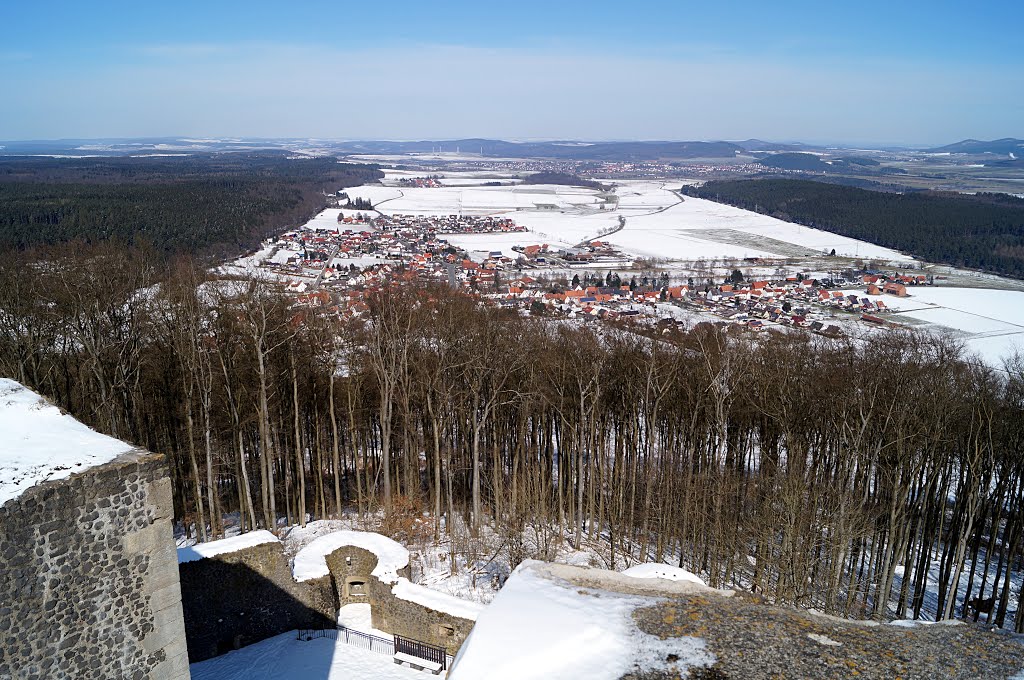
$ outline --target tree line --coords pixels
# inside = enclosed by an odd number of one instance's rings
[[[91,426],[167,455],[174,483],[175,517],[203,540],[222,536],[224,516],[236,512],[244,530],[353,513],[427,512],[437,539],[460,520],[475,534],[485,527],[499,533],[513,558],[550,558],[557,543],[599,542],[610,569],[639,559],[670,560],[706,576],[712,586],[748,588],[769,599],[851,617],[949,618],[966,614],[969,600],[993,598],[990,621],[1024,631],[1019,580],[1024,532],[1024,365],[1018,358],[1000,372],[971,361],[949,340],[897,331],[870,343],[797,334],[739,335],[707,323],[666,331],[550,322],[483,305],[449,288],[393,287],[370,293],[365,317],[344,323],[320,308],[297,307],[271,282],[257,279],[213,280],[191,261],[107,244],[92,248],[66,247],[30,256],[0,257],[0,371],[44,394]]]
[[[78,240],[91,243],[114,240],[130,244],[144,242],[166,252],[197,252],[223,256],[255,248],[263,237],[308,218],[324,204],[323,192],[373,181],[383,175],[373,166],[341,164],[330,158],[293,159],[278,153],[208,155],[176,158],[29,159],[17,158],[0,160],[0,250],[19,249]]]
[[[681,193],[721,202],[770,215],[785,220],[892,248],[929,261],[983,270],[1007,276],[1024,277],[1024,199],[1002,194],[967,195],[937,192],[891,193],[815,181],[782,179],[710,181],[701,186],[682,186]]]

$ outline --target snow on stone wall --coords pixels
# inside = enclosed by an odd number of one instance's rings
[[[132,449],[127,443],[96,432],[63,412],[36,393],[10,379],[0,378],[0,504],[17,497],[30,488],[45,481],[63,479],[97,465],[101,465]]]
[[[171,526],[172,509],[171,486],[164,457],[132,448],[122,442],[101,442],[105,457],[120,450],[122,454],[104,463],[84,455],[96,450],[76,449],[78,441],[91,442],[101,436],[37,400],[20,416],[30,418],[41,411],[45,424],[83,435],[81,441],[72,435],[56,459],[86,463],[50,476],[50,481],[26,485],[0,507],[0,678],[146,678],[152,680],[185,680],[189,679],[178,572]],[[10,437],[10,419],[0,418],[5,459],[33,457],[32,444],[45,441],[47,449],[60,448],[59,432],[51,431],[44,437]],[[32,392],[14,393],[14,409],[19,412]],[[30,430],[28,422],[19,422],[16,431]],[[7,398],[11,398],[10,381],[4,381]],[[29,442],[24,450],[18,448],[21,441]],[[5,410],[0,396],[0,414]]]

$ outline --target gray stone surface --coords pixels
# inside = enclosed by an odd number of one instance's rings
[[[195,663],[291,630],[306,628],[326,628],[335,626],[338,606],[333,590],[326,581],[297,583],[294,579],[282,545],[275,541],[177,565],[180,575],[189,660]]]
[[[172,499],[164,457],[136,449],[110,462],[66,479],[36,485],[0,507],[0,680],[111,678],[166,680],[189,679],[175,547],[171,529]]]
[[[836,679],[854,677],[884,680],[899,678],[905,680],[999,678],[1017,677],[1024,668],[1024,647],[1019,636],[996,632],[975,624],[953,624],[921,625],[908,628],[839,619],[761,603],[758,598],[740,594],[731,598],[695,595],[676,596],[633,612],[638,629],[666,640],[690,636],[702,638],[717,660],[713,667],[693,670],[688,677],[700,680],[770,680],[778,678],[809,678]],[[622,680],[664,680],[681,677],[667,661],[664,669],[628,675]]]

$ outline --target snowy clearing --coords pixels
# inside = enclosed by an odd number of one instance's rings
[[[63,412],[36,393],[11,379],[0,378],[0,505],[21,495],[26,489],[46,481],[66,478],[95,466],[104,464],[133,449],[131,445],[95,431]]]
[[[929,287],[915,287],[908,290],[910,296],[903,298],[884,296],[886,307],[899,312],[892,320],[912,325],[922,324],[950,329],[964,341],[966,347],[988,365],[1000,367],[1002,360],[1017,351],[1024,353],[1024,291],[945,287],[937,285]]]
[[[658,208],[664,206],[671,195],[676,201],[658,211],[647,214],[627,215],[626,228],[606,239],[624,249],[641,255],[691,260],[699,258],[714,259],[725,257],[798,257],[827,253],[834,249],[839,256],[874,258],[897,261],[908,261],[912,259],[896,251],[823,231],[786,222],[767,216],[698,198],[686,197],[681,201],[666,187],[675,185],[664,185],[657,189],[646,183],[639,195],[628,195],[620,199],[619,213],[625,207]]]
[[[491,187],[467,187],[447,186],[435,188],[377,187],[370,185],[346,190],[351,199],[361,198],[370,199],[377,210],[390,214],[438,215],[461,214],[490,214],[521,210],[544,209],[570,209],[583,206],[588,206],[601,202],[595,192],[586,189],[556,185],[534,185]]]
[[[513,246],[522,246],[548,244],[553,247],[570,247],[572,244],[566,242],[542,238],[537,233],[529,232],[516,232],[518,233],[470,234],[445,234],[442,238],[457,247],[467,250],[474,259],[481,259],[491,252],[500,251],[505,256],[514,260],[520,257],[520,253],[513,250]]]

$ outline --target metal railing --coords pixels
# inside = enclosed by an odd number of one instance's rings
[[[415,640],[394,635],[394,644],[396,652],[400,652],[435,663],[440,664],[442,670],[447,670],[447,656],[446,651],[442,648]]]
[[[319,638],[326,638],[343,641],[347,644],[374,652],[393,656],[396,652],[394,640],[377,636],[352,629],[340,625],[336,628],[322,629],[303,629],[298,631],[298,640],[309,640]]]
[[[305,641],[321,638],[342,641],[346,644],[378,653],[392,656],[400,652],[441,665],[442,670],[447,670],[453,658],[443,648],[416,640],[395,635],[392,639],[385,638],[348,628],[339,624],[336,628],[314,629],[301,629],[297,631],[297,639]]]

